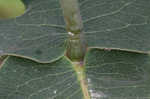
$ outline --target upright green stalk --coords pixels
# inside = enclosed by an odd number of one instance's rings
[[[71,59],[73,61],[72,64],[75,71],[77,75],[77,78],[80,83],[81,88],[83,93],[83,99],[90,99],[90,95],[88,91],[88,86],[86,82],[86,77],[83,64],[81,64],[84,58],[86,51],[86,45],[83,37],[84,37],[82,30],[83,29],[83,25],[80,13],[79,5],[78,4],[78,0],[60,0],[60,4],[61,4],[64,16],[64,17],[66,24],[66,28],[68,32],[69,36],[67,43],[67,54],[66,52],[67,57]]]
[[[66,28],[68,32],[69,36],[67,43],[67,51],[66,55],[73,61],[82,61],[84,57],[86,50],[86,46],[85,42],[83,38],[84,36],[82,31],[83,27],[83,25],[81,17],[79,8],[78,3],[78,1],[76,0],[60,0],[60,3],[63,10],[64,17],[66,24]]]

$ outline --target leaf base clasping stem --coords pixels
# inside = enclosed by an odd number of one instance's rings
[[[76,0],[60,0],[60,2],[63,12],[66,25],[66,28],[68,32],[69,36],[67,43],[67,49],[66,56],[73,61],[83,61],[86,51],[86,44],[83,37],[84,37],[82,30],[83,29],[83,25],[81,17],[79,8],[78,3],[78,1]]]

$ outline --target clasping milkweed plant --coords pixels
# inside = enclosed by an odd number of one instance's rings
[[[150,16],[149,12],[150,6],[150,2],[147,0],[21,0],[24,5],[22,9],[26,9],[25,13],[16,17],[7,17],[10,19],[0,19],[0,55],[6,59],[1,63],[0,74],[0,99],[148,99],[150,95],[150,77],[149,79],[150,71],[150,59],[149,52],[150,48],[149,43],[150,32],[149,34],[150,27],[149,20]],[[0,0],[0,8],[2,7]]]

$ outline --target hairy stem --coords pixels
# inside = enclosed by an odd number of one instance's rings
[[[76,0],[60,0],[60,3],[63,10],[64,17],[66,24],[66,28],[68,32],[69,36],[67,43],[67,53],[66,53],[69,58],[73,61],[82,61],[85,55],[86,49],[86,44],[83,37],[84,37],[82,30],[83,29],[83,25],[81,17],[79,8],[78,3],[78,1]]]

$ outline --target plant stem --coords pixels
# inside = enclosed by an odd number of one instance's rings
[[[83,66],[81,66],[80,62],[73,62],[73,66],[76,72],[78,79],[80,83],[81,88],[83,93],[83,97],[85,97],[82,99],[91,99],[90,96],[88,89],[88,87],[85,77],[86,79],[84,70]]]
[[[83,27],[83,25],[81,17],[79,8],[78,3],[78,1],[76,0],[60,0],[60,3],[63,10],[64,17],[66,24],[66,28],[68,32],[69,36],[67,43],[67,54],[66,52],[67,57],[68,57],[73,61],[82,61],[85,55],[86,50],[86,46],[83,36],[84,36],[82,31]]]
[[[60,0],[60,3],[63,11],[64,17],[66,24],[66,28],[68,32],[69,36],[67,43],[67,50],[66,54],[68,58],[72,60],[74,70],[76,71],[77,77],[80,83],[81,88],[83,93],[83,98],[86,99],[90,99],[90,96],[88,90],[88,86],[86,82],[85,75],[86,77],[84,70],[85,70],[83,64],[79,64],[83,62],[80,61],[83,61],[86,51],[86,47],[87,47],[83,37],[84,37],[82,30],[83,30],[83,25],[80,13],[79,5],[78,4],[78,0]]]

